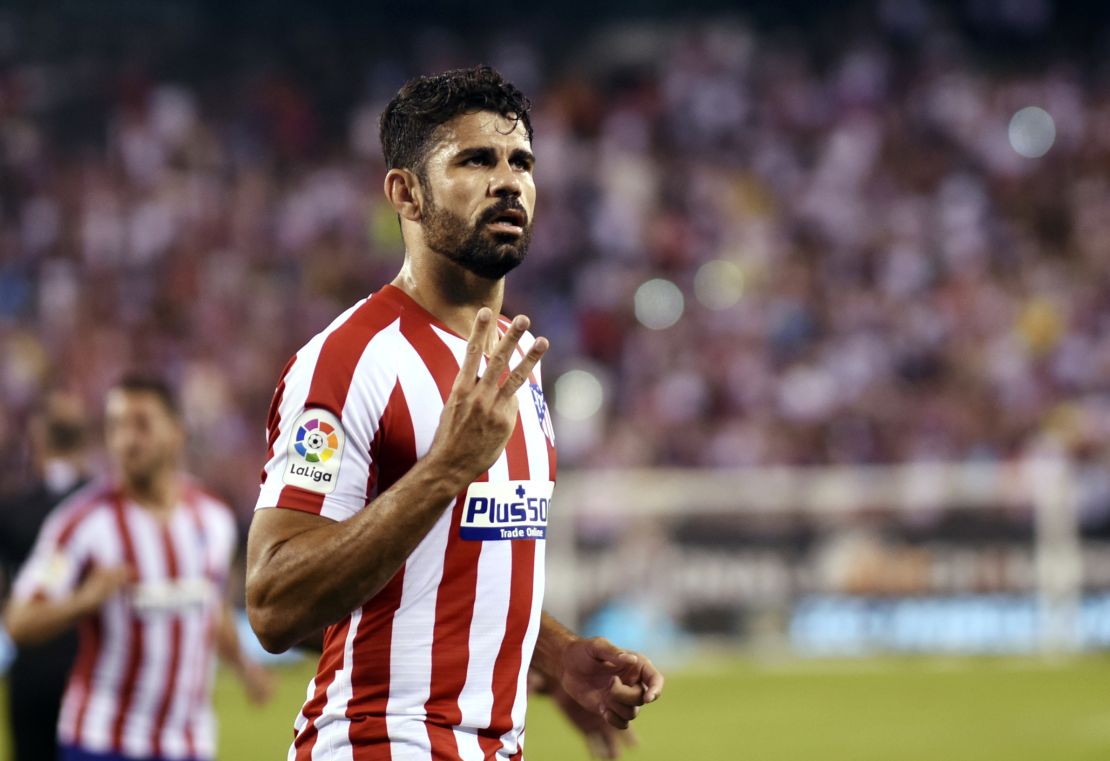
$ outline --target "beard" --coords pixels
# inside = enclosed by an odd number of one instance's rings
[[[429,195],[426,202],[421,223],[426,244],[433,250],[477,276],[491,280],[499,280],[519,265],[525,258],[532,234],[531,220],[526,218],[521,236],[492,232],[485,226],[500,214],[509,209],[524,210],[515,198],[505,197],[481,215],[475,225],[469,225],[465,219],[445,209],[438,207]]]

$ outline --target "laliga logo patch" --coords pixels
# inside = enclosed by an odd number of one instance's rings
[[[334,491],[341,462],[344,439],[343,429],[339,421],[332,413],[322,409],[308,409],[293,424],[294,432],[289,441],[288,464],[283,477],[285,484],[328,495]]]
[[[505,482],[476,482],[471,485],[466,496],[460,526],[460,537],[465,540],[530,540],[545,539],[548,515],[554,482],[548,481],[509,481]]]

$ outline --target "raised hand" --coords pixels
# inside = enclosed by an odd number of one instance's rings
[[[626,729],[639,712],[641,706],[655,701],[662,692],[664,680],[662,675],[646,656],[619,649],[603,637],[580,639],[568,644],[563,656],[561,685],[565,691],[587,710],[598,712],[610,725],[619,729]]]
[[[537,338],[527,355],[512,369],[509,364],[518,343],[530,323],[526,316],[517,316],[495,347],[482,376],[478,377],[480,362],[492,322],[492,311],[483,307],[477,315],[468,340],[465,356],[441,415],[440,422],[429,455],[460,477],[461,483],[469,483],[489,469],[504,449],[515,427],[518,409],[516,393],[549,347],[546,338]]]

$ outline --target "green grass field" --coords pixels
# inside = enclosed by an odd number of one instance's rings
[[[1089,657],[1056,662],[1014,659],[893,659],[840,661],[792,661],[769,665],[746,660],[707,663],[670,673],[664,698],[644,712],[636,725],[641,747],[626,754],[627,761],[788,761],[1092,761],[1110,758],[1110,657]],[[221,723],[220,761],[284,760],[292,721],[312,669],[308,663],[280,669],[280,689],[272,705],[260,710],[246,705],[236,682],[222,673],[216,691]],[[585,747],[547,701],[534,700],[530,709],[527,752],[528,761],[586,761]],[[0,737],[1,757],[6,760],[6,737]]]

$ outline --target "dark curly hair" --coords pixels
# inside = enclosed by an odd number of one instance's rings
[[[380,139],[386,164],[390,168],[408,168],[424,181],[424,165],[437,128],[458,115],[480,111],[491,111],[524,125],[529,141],[533,135],[529,114],[531,103],[515,86],[507,81],[492,67],[483,65],[470,68],[451,70],[437,75],[417,77],[406,82],[386,107],[380,118]]]

